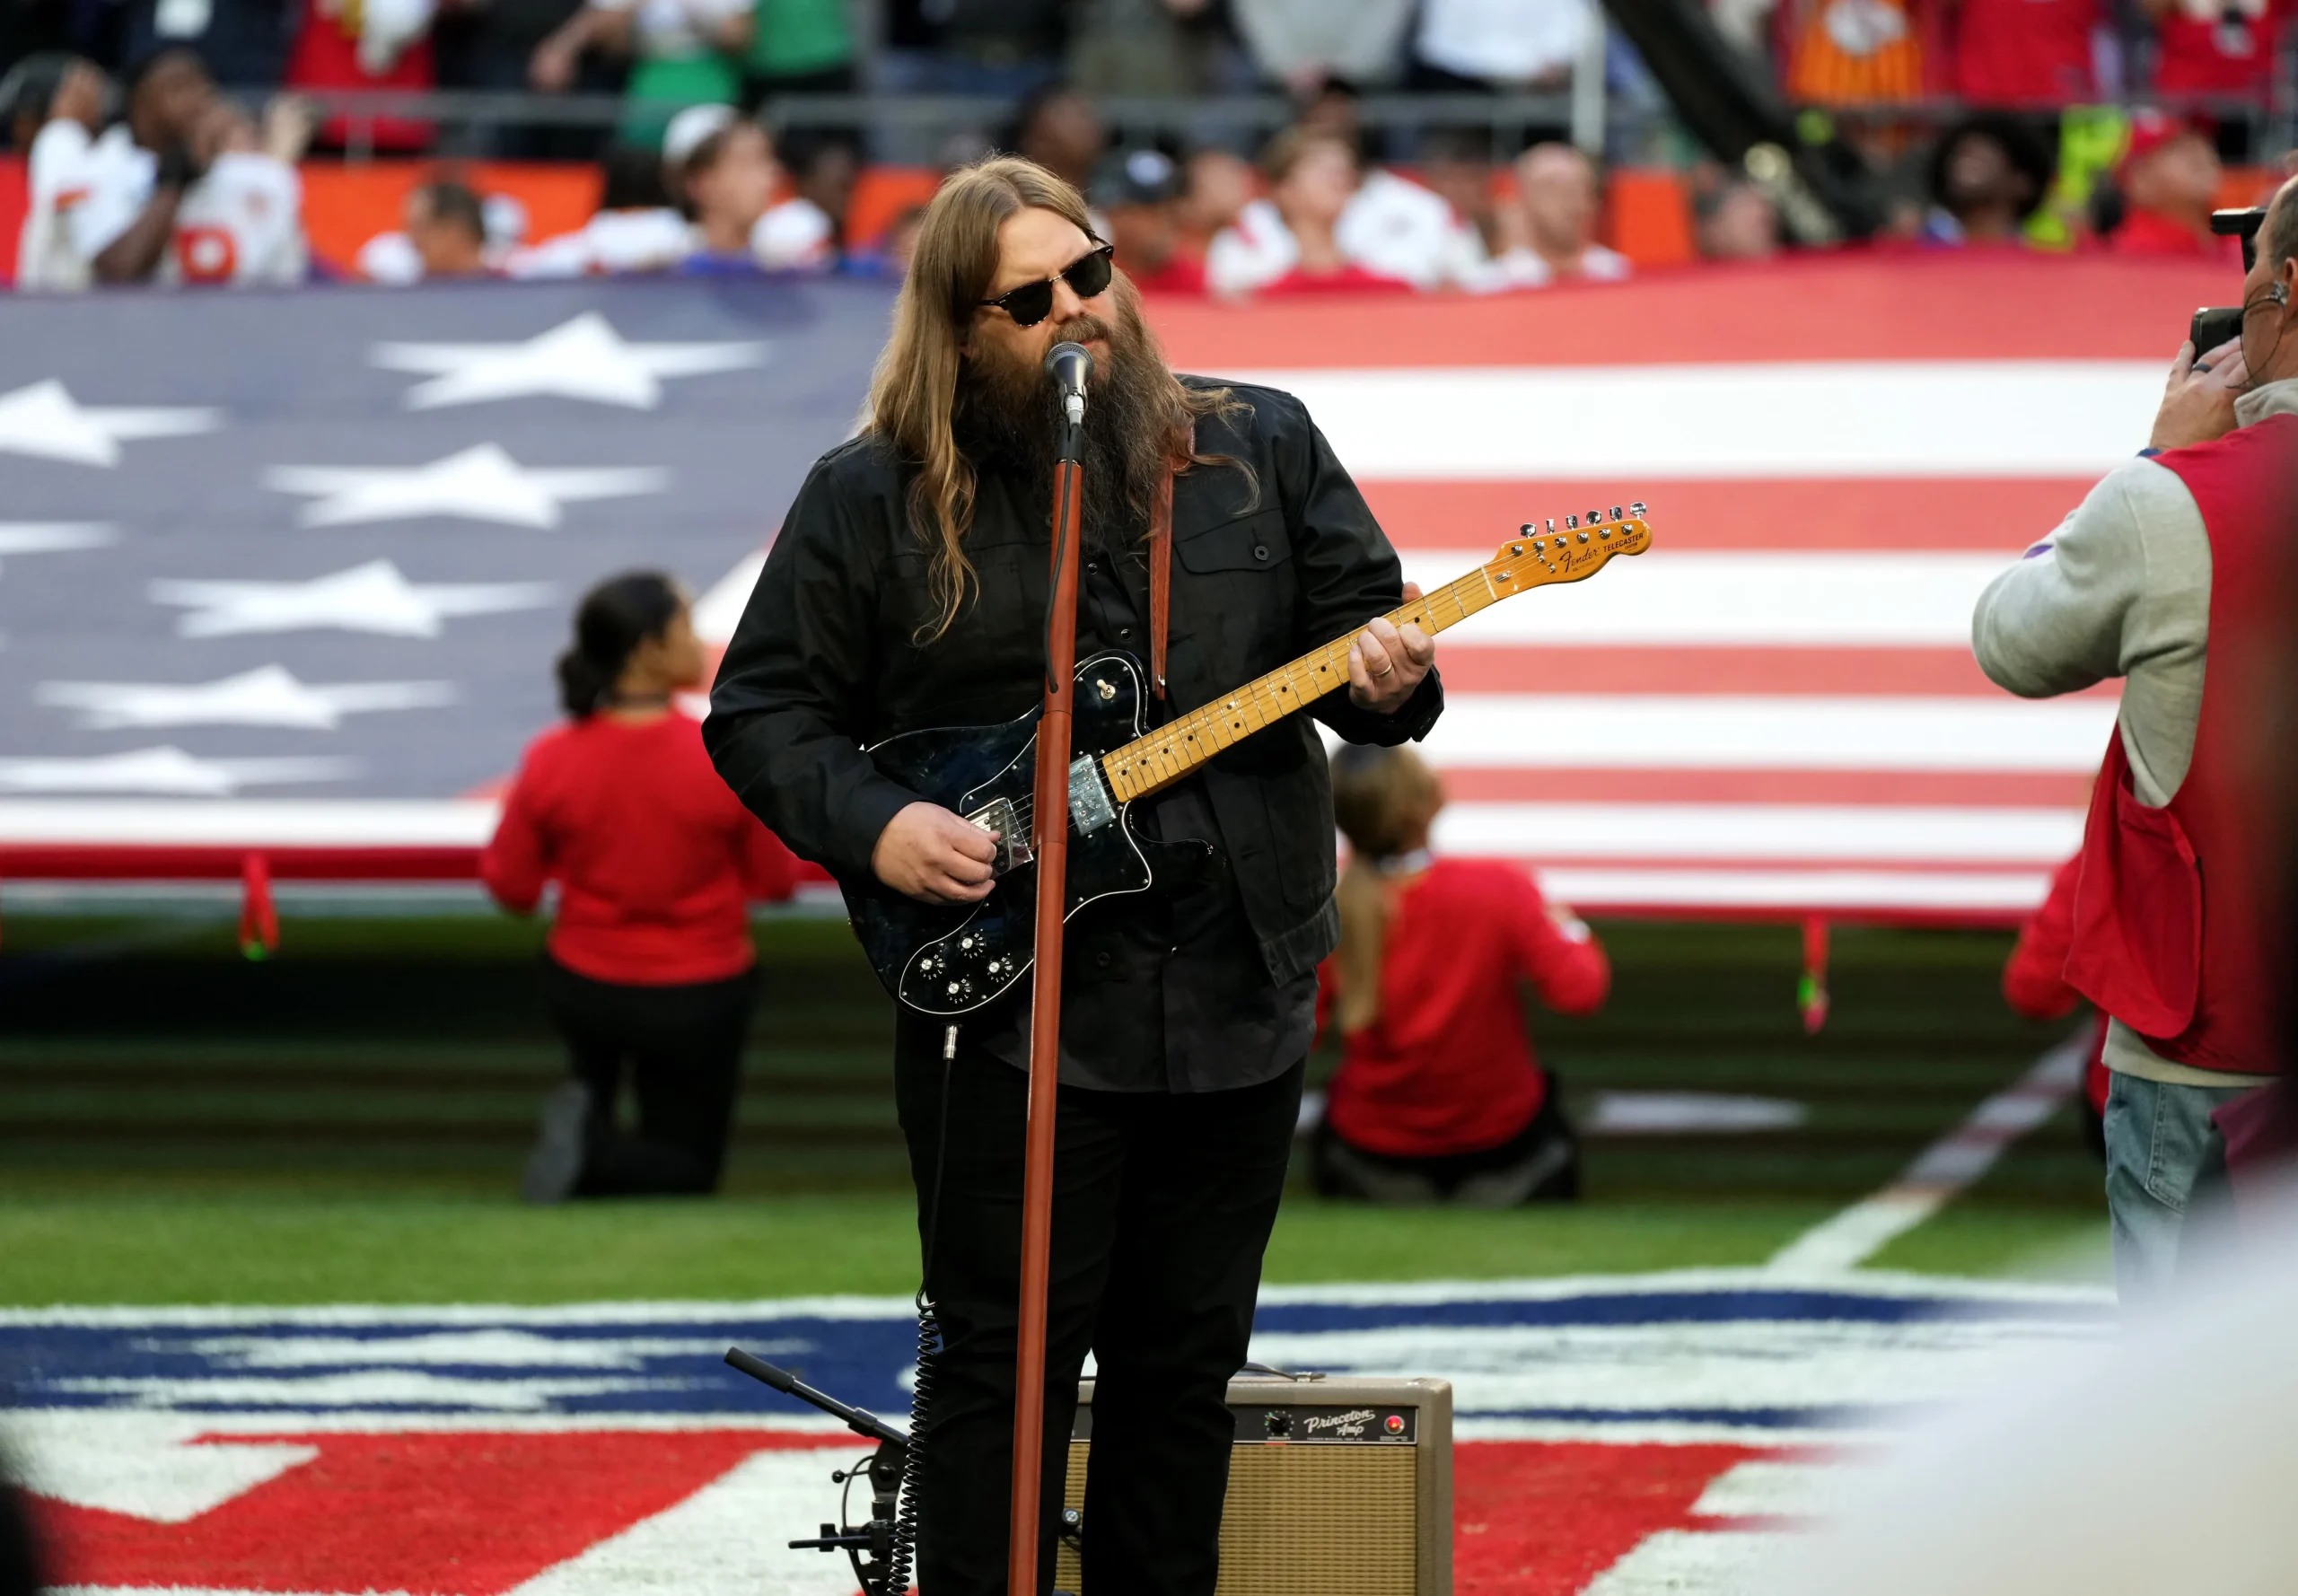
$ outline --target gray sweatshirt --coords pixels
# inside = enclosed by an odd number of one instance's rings
[[[2146,806],[2160,807],[2174,798],[2191,761],[2204,686],[2210,596],[2211,549],[2199,511],[2181,479],[2154,460],[2141,456],[2109,472],[2050,537],[1987,586],[1973,616],[1973,646],[1979,664],[1995,683],[2021,697],[2043,697],[2077,691],[2112,677],[2125,678],[2118,730],[2131,767],[2134,794]],[[2160,1082],[2225,1087],[2261,1083],[2272,1078],[2199,1070],[2161,1058],[2118,1020],[2110,1022],[2104,1057],[2111,1069]],[[2247,426],[2274,414],[2298,414],[2298,378],[2259,387],[2236,402],[2237,424]]]

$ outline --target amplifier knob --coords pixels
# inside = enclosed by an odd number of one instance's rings
[[[1291,1424],[1290,1416],[1280,1410],[1269,1410],[1264,1414],[1264,1427],[1269,1437],[1281,1439],[1289,1436]]]

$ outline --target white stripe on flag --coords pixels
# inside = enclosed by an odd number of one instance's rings
[[[1645,555],[1614,559],[1589,580],[1497,604],[1462,623],[1450,636],[1460,642],[1495,644],[1676,645],[1969,646],[1974,607],[1985,586],[2016,559],[2016,551],[2005,554],[1812,551],[1672,552],[1666,548],[1664,506],[1654,505],[1655,546]],[[1493,558],[1492,549],[1407,550],[1402,557],[1406,576],[1430,592]]]
[[[1489,802],[1460,802],[1446,807],[1436,826],[1436,846],[1447,853],[1548,859],[1715,859],[1813,863],[1852,860],[2058,865],[2080,845],[2084,815],[2078,810],[1846,805]]]
[[[2096,768],[2115,719],[2114,702],[2087,697],[2039,702],[1959,697],[1522,695],[1462,693],[1450,699],[1425,747],[1438,766],[1500,768],[1795,769],[2021,772],[2086,772]]]
[[[2027,914],[2041,904],[2049,876],[2041,871],[1990,873],[1758,870],[1692,870],[1557,867],[1539,870],[1540,886],[1549,898],[1587,910],[1624,911],[1640,909],[1909,910]]]
[[[2160,403],[2163,373],[2158,363],[2109,361],[1846,361],[1573,367],[1337,369],[1262,372],[1237,378],[1288,390],[1302,399],[1350,472],[1364,478],[1509,479],[1624,478],[1623,493],[1645,482],[1680,478],[2095,475],[2128,458]]]

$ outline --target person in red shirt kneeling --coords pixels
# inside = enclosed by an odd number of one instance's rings
[[[1427,839],[1444,797],[1434,773],[1410,750],[1347,747],[1333,758],[1334,813],[1353,853],[1338,890],[1342,942],[1320,974],[1344,1050],[1315,1145],[1314,1176],[1323,1194],[1390,1202],[1444,1200],[1493,1208],[1578,1196],[1578,1144],[1548,1075],[1538,1063],[1525,1022],[1522,988],[1527,980],[1548,1006],[1568,1015],[1594,1013],[1608,995],[1610,969],[1601,945],[1568,909],[1547,904],[1526,872],[1501,863],[1432,858]]]
[[[550,1203],[574,1197],[710,1192],[718,1185],[738,1086],[741,1048],[757,990],[747,901],[789,897],[795,879],[793,857],[724,785],[705,751],[697,722],[674,706],[674,694],[703,686],[706,666],[683,592],[670,576],[639,572],[607,580],[586,595],[576,615],[574,645],[557,663],[567,721],[529,746],[479,870],[490,893],[512,912],[532,913],[548,881],[557,881],[560,897],[543,964],[546,1003],[568,1047],[571,1077],[549,1096],[522,1185],[528,1201]],[[627,1074],[637,1098],[636,1134],[618,1129],[616,1106]]]

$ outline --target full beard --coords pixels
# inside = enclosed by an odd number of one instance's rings
[[[1083,436],[1083,528],[1087,543],[1113,550],[1129,548],[1146,534],[1152,506],[1166,469],[1180,420],[1171,375],[1134,308],[1127,304],[1111,319],[1081,315],[1057,327],[1057,341],[1106,340],[1110,357],[1100,362],[1089,386]],[[954,441],[978,470],[1013,474],[1049,499],[1064,419],[1057,386],[1038,366],[987,350],[965,363],[959,381],[952,418]]]

